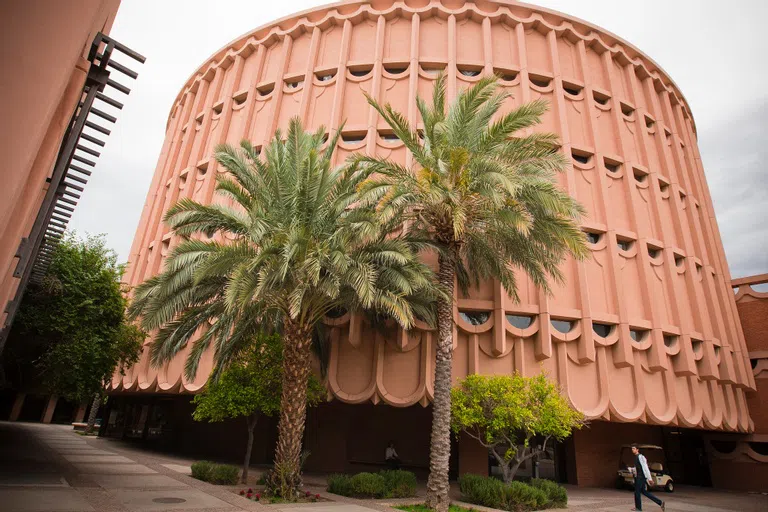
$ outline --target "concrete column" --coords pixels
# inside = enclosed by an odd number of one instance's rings
[[[75,415],[74,422],[75,423],[82,423],[85,419],[85,414],[88,406],[88,402],[84,402],[79,405]]]
[[[16,396],[9,418],[9,421],[17,421],[23,406],[26,394],[27,393],[19,392]]]
[[[458,453],[459,475],[470,473],[484,476],[488,476],[488,450],[475,439],[462,432],[459,439],[458,448]]]
[[[57,402],[59,397],[56,395],[51,395],[45,408],[43,414],[41,418],[41,422],[47,424],[51,423],[52,418],[56,407]]]

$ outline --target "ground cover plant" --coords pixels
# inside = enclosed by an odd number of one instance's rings
[[[567,506],[567,493],[563,487],[553,482],[542,479],[534,479],[529,483],[514,481],[507,483],[495,478],[469,474],[460,477],[459,482],[462,498],[468,502],[478,505],[514,512],[524,512],[554,508],[563,508]]]
[[[191,465],[192,477],[200,480],[219,485],[232,485],[238,482],[239,468],[235,466],[226,464],[218,464],[208,461],[197,461]]]

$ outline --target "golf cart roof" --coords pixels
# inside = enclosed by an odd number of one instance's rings
[[[659,446],[655,445],[645,444],[640,444],[636,446],[640,449],[653,449],[662,450],[663,448]],[[630,448],[633,446],[628,444],[627,445],[623,445],[622,448]]]

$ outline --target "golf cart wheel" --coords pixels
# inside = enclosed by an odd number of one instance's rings
[[[675,492],[674,491],[674,484],[672,480],[671,480],[667,482],[665,486],[665,491],[669,493]]]

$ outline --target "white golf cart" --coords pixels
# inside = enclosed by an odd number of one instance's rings
[[[638,445],[638,447],[647,460],[653,484],[649,487],[653,489],[662,489],[669,493],[674,492],[674,482],[666,468],[666,461],[664,451],[662,447],[654,445]],[[634,488],[636,474],[640,469],[634,467],[636,457],[632,454],[631,445],[625,445],[621,447],[617,480],[617,488],[623,488],[627,487]]]

